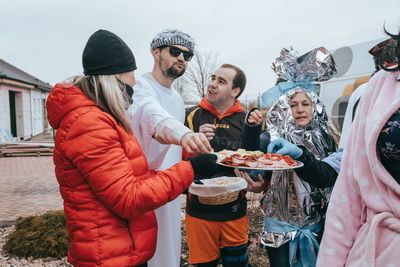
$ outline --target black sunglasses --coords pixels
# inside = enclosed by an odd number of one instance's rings
[[[189,51],[185,51],[180,49],[180,48],[173,46],[167,46],[165,47],[169,47],[169,51],[170,55],[174,57],[178,57],[182,52],[183,56],[183,57],[185,61],[190,61],[192,58],[194,54],[193,52]]]

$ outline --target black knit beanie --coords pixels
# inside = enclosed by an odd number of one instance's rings
[[[137,69],[134,56],[131,50],[121,38],[114,34],[106,30],[99,30],[92,34],[85,46],[82,57],[82,62],[85,75],[110,75],[132,71]]]

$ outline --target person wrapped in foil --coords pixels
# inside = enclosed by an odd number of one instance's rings
[[[273,64],[273,70],[277,73],[279,80],[284,81],[262,94],[262,103],[267,106],[273,104],[267,114],[266,127],[272,139],[283,138],[294,144],[305,146],[318,159],[323,159],[336,150],[336,144],[324,105],[317,97],[315,82],[327,80],[336,74],[336,67],[332,56],[325,48],[321,47],[313,50],[299,57],[294,50],[283,49],[280,55]],[[289,248],[289,259],[290,265],[294,265],[297,250],[300,249],[299,265],[315,265],[318,248],[318,234],[322,233],[323,222],[330,194],[332,188],[318,188],[299,178],[293,170],[273,171],[270,183],[270,187],[266,192],[262,202],[262,206],[264,213],[264,230],[261,237],[261,242],[268,247],[277,248],[290,241]],[[298,125],[292,113],[291,103],[293,98],[302,94],[303,99],[311,100],[312,110],[312,118],[303,125]]]

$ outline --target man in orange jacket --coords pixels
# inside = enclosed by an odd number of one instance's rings
[[[205,205],[199,202],[198,196],[189,194],[187,199],[186,230],[189,252],[189,263],[199,266],[217,266],[220,255],[224,267],[249,266],[247,253],[248,231],[248,220],[246,214],[247,202],[244,190],[234,202],[221,205]],[[236,150],[241,146],[241,132],[244,122],[245,114],[238,98],[242,93],[246,84],[246,77],[243,71],[234,65],[224,64],[212,74],[207,93],[198,106],[192,108],[187,111],[186,125],[195,132],[204,133],[216,153],[223,149]],[[230,169],[228,175],[235,176]]]

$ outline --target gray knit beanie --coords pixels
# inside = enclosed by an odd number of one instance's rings
[[[163,46],[176,45],[181,45],[187,47],[190,51],[194,52],[195,43],[192,37],[185,33],[179,30],[175,29],[166,29],[156,35],[153,39],[150,46],[152,50],[159,47]]]

